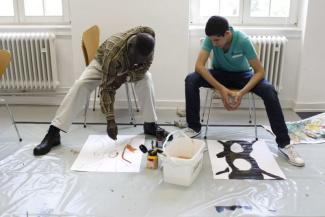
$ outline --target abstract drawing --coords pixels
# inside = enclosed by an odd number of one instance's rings
[[[224,141],[208,140],[209,154],[212,166],[213,174],[215,179],[256,179],[254,180],[272,179],[281,180],[286,178],[274,159],[270,151],[263,140],[254,141],[244,140],[232,140]]]

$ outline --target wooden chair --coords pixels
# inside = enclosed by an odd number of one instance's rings
[[[81,44],[84,56],[86,66],[88,66],[93,59],[95,58],[97,50],[99,46],[99,37],[100,35],[99,28],[96,24],[85,31],[82,35],[82,40]],[[130,123],[136,125],[133,110],[132,103],[130,98],[128,82],[125,83],[127,97],[128,101],[128,106],[130,119]],[[89,105],[89,98],[85,107],[84,116],[84,127],[86,127],[86,120],[87,112]],[[131,88],[132,90],[137,111],[139,111],[133,85],[131,84]],[[97,92],[97,87],[95,90],[93,106],[93,110],[95,111],[95,107]]]
[[[5,73],[7,68],[10,63],[11,57],[11,55],[8,51],[4,50],[0,50],[0,77]],[[22,139],[19,132],[17,127],[16,124],[13,114],[10,109],[8,104],[5,100],[5,99],[0,98],[0,101],[4,103],[5,104],[11,119],[12,123],[14,126],[20,142],[22,141]]]

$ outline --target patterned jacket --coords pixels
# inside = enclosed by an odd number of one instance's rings
[[[149,27],[139,26],[122,33],[118,33],[110,37],[105,41],[99,47],[95,58],[101,66],[102,76],[102,80],[100,86],[100,100],[101,108],[102,112],[106,115],[106,120],[114,120],[114,104],[116,91],[121,85],[127,81],[138,81],[144,78],[145,73],[147,72],[153,60],[153,55],[146,63],[135,65],[130,65],[128,60],[127,53],[127,42],[129,38],[139,33],[148,33],[155,37],[154,31]]]

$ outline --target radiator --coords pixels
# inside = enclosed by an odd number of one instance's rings
[[[284,54],[287,41],[286,37],[282,36],[249,36],[254,46],[260,60],[265,70],[266,74],[266,78],[269,82],[273,84],[277,91],[280,91],[281,87],[281,78],[283,69],[284,61]]]
[[[56,89],[59,84],[56,64],[55,41],[55,35],[52,33],[0,33],[0,49],[8,50],[11,54],[11,62],[5,74],[0,79],[0,90],[12,92],[39,91],[52,91]]]

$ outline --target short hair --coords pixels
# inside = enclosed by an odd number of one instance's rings
[[[226,31],[230,30],[229,29],[229,25],[228,21],[224,17],[218,16],[211,16],[207,22],[205,29],[205,32],[207,36],[214,36],[212,35],[220,36],[224,36]]]
[[[138,33],[136,36],[136,41],[135,46],[136,50],[141,56],[145,56],[145,57],[149,55],[153,50],[155,45],[155,40],[153,36],[147,33]]]

